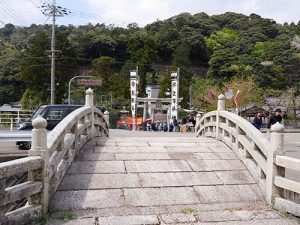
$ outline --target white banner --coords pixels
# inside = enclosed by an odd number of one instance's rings
[[[178,119],[178,112],[179,104],[178,106],[179,92],[179,85],[178,74],[176,73],[172,73],[171,76],[172,79],[171,84],[171,118],[171,122],[173,117],[177,117],[175,118]]]
[[[135,78],[131,78],[130,85],[131,89],[130,87],[131,93],[131,106],[132,116],[135,117],[136,117],[137,105],[137,81],[136,76]]]

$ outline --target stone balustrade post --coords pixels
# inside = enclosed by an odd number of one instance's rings
[[[93,91],[90,87],[86,92],[85,101],[85,107],[93,107]]]
[[[107,111],[104,112],[104,117],[106,118],[108,125],[109,128],[109,112]]]
[[[219,115],[219,111],[221,110],[225,110],[225,102],[224,98],[225,98],[223,94],[220,94],[218,97],[217,111],[216,116],[216,139],[220,140],[219,133],[219,122],[220,120]]]
[[[278,122],[271,127],[270,142],[270,148],[268,149],[267,158],[267,164],[266,185],[267,189],[266,192],[266,196],[267,202],[271,205],[273,205],[276,197],[282,196],[282,190],[274,185],[274,180],[276,176],[284,176],[285,171],[284,168],[279,167],[275,165],[277,155],[282,155],[285,153],[284,148],[284,126]]]
[[[42,169],[33,171],[29,171],[28,177],[29,181],[42,182],[43,186],[41,195],[37,195],[31,196],[29,200],[29,204],[42,204],[44,214],[47,213],[49,200],[49,190],[50,186],[49,182],[49,170],[48,166],[50,157],[48,148],[47,147],[47,129],[46,131],[47,122],[44,118],[39,115],[36,119],[33,120],[32,125],[33,126],[32,133],[32,146],[28,153],[29,156],[40,156],[43,158],[44,164]]]
[[[225,110],[225,98],[223,94],[220,94],[218,97],[218,101],[217,110]]]
[[[6,213],[4,205],[5,194],[6,184],[6,179],[4,178],[5,179],[0,179],[0,224],[2,223],[5,218],[5,213]]]
[[[199,112],[196,116],[196,120],[195,131],[196,136],[197,134],[198,128],[200,128],[201,115]]]

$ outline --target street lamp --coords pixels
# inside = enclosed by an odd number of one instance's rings
[[[74,77],[70,79],[68,86],[68,103],[70,106],[70,93],[71,89],[70,91],[71,87],[71,83],[74,79],[79,78],[91,78],[91,76],[74,76]]]

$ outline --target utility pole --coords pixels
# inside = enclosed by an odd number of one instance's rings
[[[41,8],[42,8],[42,13],[47,16],[52,16],[52,26],[51,45],[51,49],[52,50],[46,51],[51,53],[51,95],[50,93],[51,99],[51,104],[55,104],[55,64],[56,52],[60,52],[60,51],[55,49],[55,33],[56,17],[61,17],[65,15],[68,15],[68,12],[66,8],[63,8],[59,6],[56,6],[56,0],[53,0],[52,4],[44,3]]]
[[[52,6],[53,10],[52,17],[52,29],[51,46],[51,104],[54,104],[55,102],[55,24],[56,18],[55,20],[56,12],[56,0],[53,0],[53,4]]]
[[[190,102],[189,100],[190,110],[192,107],[192,87],[190,84],[189,88],[189,92]]]

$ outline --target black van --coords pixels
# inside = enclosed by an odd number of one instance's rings
[[[69,114],[73,111],[83,106],[84,105],[74,105],[59,104],[55,105],[45,105],[41,106],[34,112],[32,116],[28,121],[20,123],[16,126],[18,131],[27,130],[32,130],[32,121],[40,115],[47,120],[47,125],[46,130],[51,130],[55,128],[55,126]],[[19,145],[19,149],[23,149],[27,150],[31,148],[31,142],[23,141],[18,141],[15,145]],[[104,113],[105,109],[104,107],[100,106],[96,107]]]

